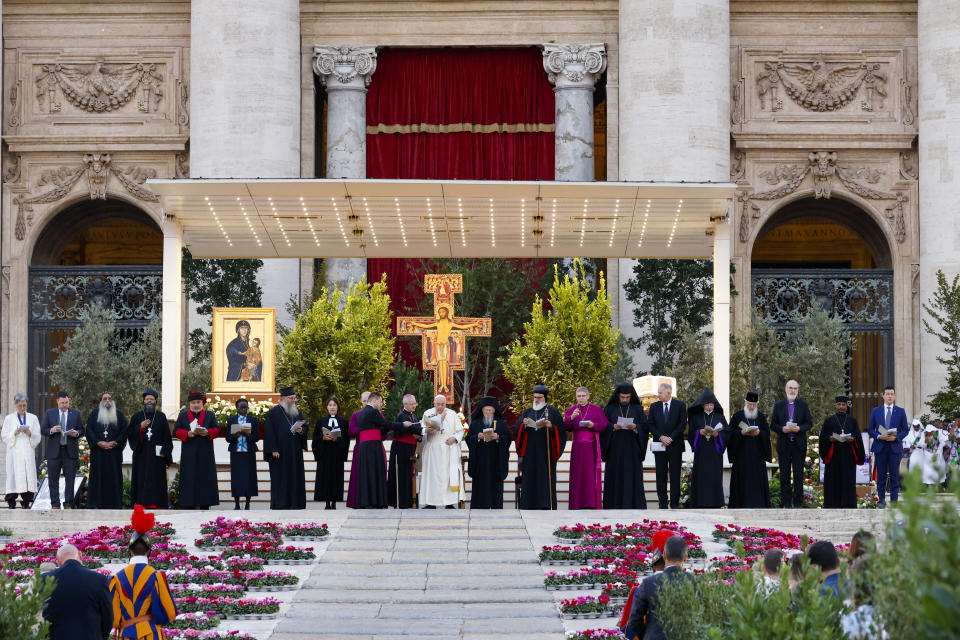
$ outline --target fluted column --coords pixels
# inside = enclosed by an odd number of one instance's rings
[[[960,192],[960,94],[957,77],[957,62],[960,58],[960,0],[918,0],[918,57],[919,79],[918,107],[919,179],[920,301],[928,305],[937,287],[937,271],[942,269],[949,283],[960,272],[960,207],[957,196]],[[945,356],[943,344],[935,337],[915,327],[920,333],[921,399],[925,400],[946,385],[946,369],[935,358]],[[918,407],[915,413],[922,413],[923,407]],[[901,395],[909,397],[905,389]]]
[[[326,151],[326,178],[366,179],[366,92],[376,67],[376,49],[372,46],[316,46],[314,50],[313,69],[326,89],[327,102]],[[366,259],[332,258],[326,260],[327,281],[344,289],[366,274]]]
[[[555,101],[555,181],[591,181],[595,180],[593,97],[595,83],[607,66],[604,44],[549,44],[543,45],[543,63],[550,82],[554,85]]]

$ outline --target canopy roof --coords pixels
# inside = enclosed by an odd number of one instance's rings
[[[162,198],[163,210],[180,224],[184,243],[197,258],[248,257],[555,257],[704,258],[713,255],[712,229],[717,220],[725,220],[736,186],[729,183],[516,182],[488,181],[367,180],[290,179],[286,180],[194,179],[186,180],[149,180],[149,187]]]

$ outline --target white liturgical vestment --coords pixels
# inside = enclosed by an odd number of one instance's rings
[[[21,425],[20,418],[15,411],[5,417],[0,435],[6,447],[7,456],[6,461],[7,478],[6,483],[6,494],[36,493],[38,484],[35,457],[35,450],[39,443],[41,438],[39,422],[35,414],[27,412],[24,418],[25,425]],[[21,426],[27,426],[30,430],[29,435],[18,431]]]
[[[421,508],[429,505],[436,506],[457,505],[459,501],[465,498],[463,483],[461,460],[461,445],[464,435],[464,428],[456,412],[446,408],[442,416],[438,416],[436,410],[432,408],[423,413],[421,422],[424,426],[422,457],[422,473],[419,489],[419,504]],[[441,420],[442,431],[427,432],[426,427],[430,420]],[[447,445],[446,441],[452,437],[457,440],[453,445]]]

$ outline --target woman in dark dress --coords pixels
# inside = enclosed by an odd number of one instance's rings
[[[314,501],[324,501],[327,509],[336,509],[336,502],[343,500],[344,479],[344,466],[348,453],[349,437],[346,431],[347,421],[339,415],[340,403],[336,397],[330,397],[326,404],[328,416],[320,418],[315,424],[312,444],[312,448],[317,465],[314,497]]]
[[[259,427],[257,419],[248,415],[248,401],[242,398],[236,401],[237,414],[232,415],[228,418],[225,438],[229,444],[231,476],[231,492],[235,502],[235,510],[240,510],[240,499],[245,498],[245,509],[249,510],[251,497],[258,495],[258,486],[255,454],[258,450],[257,443],[259,436]],[[240,425],[244,428],[235,431],[234,425]]]
[[[730,431],[723,414],[723,410],[711,390],[705,389],[688,410],[688,438],[694,452],[694,458],[690,488],[691,508],[719,508],[724,505],[723,484],[723,454],[726,446],[725,441]]]
[[[509,427],[501,412],[498,401],[493,397],[485,396],[471,414],[472,418],[466,440],[469,450],[468,472],[472,480],[470,509],[503,509],[503,485],[508,473],[508,462],[511,437]]]

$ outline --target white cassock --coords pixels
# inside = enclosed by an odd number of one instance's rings
[[[935,433],[936,439],[935,450],[931,451],[924,446],[922,449],[921,468],[922,482],[926,485],[934,485],[942,483],[946,477],[946,463],[943,456],[943,448],[947,443],[947,437],[938,429],[929,425],[930,433]]]
[[[455,505],[465,498],[463,483],[461,459],[461,445],[464,435],[464,428],[455,411],[445,409],[441,422],[442,430],[428,433],[426,429],[427,420],[440,418],[433,407],[424,413],[421,420],[424,424],[423,448],[421,453],[422,459],[422,473],[419,489],[419,504],[421,508],[428,505],[438,506]],[[451,437],[455,438],[457,442],[448,446],[445,441]]]
[[[39,422],[35,414],[25,413],[25,426],[29,427],[30,435],[16,432],[21,425],[17,413],[15,412],[5,417],[0,437],[6,446],[6,468],[7,472],[6,487],[6,494],[36,493],[38,484],[35,457],[35,450],[41,439]]]
[[[918,431],[912,427],[906,437],[902,440],[902,444],[905,450],[909,450],[908,461],[908,469],[912,470],[921,466],[923,462],[923,452],[925,437],[925,432],[923,428]]]

